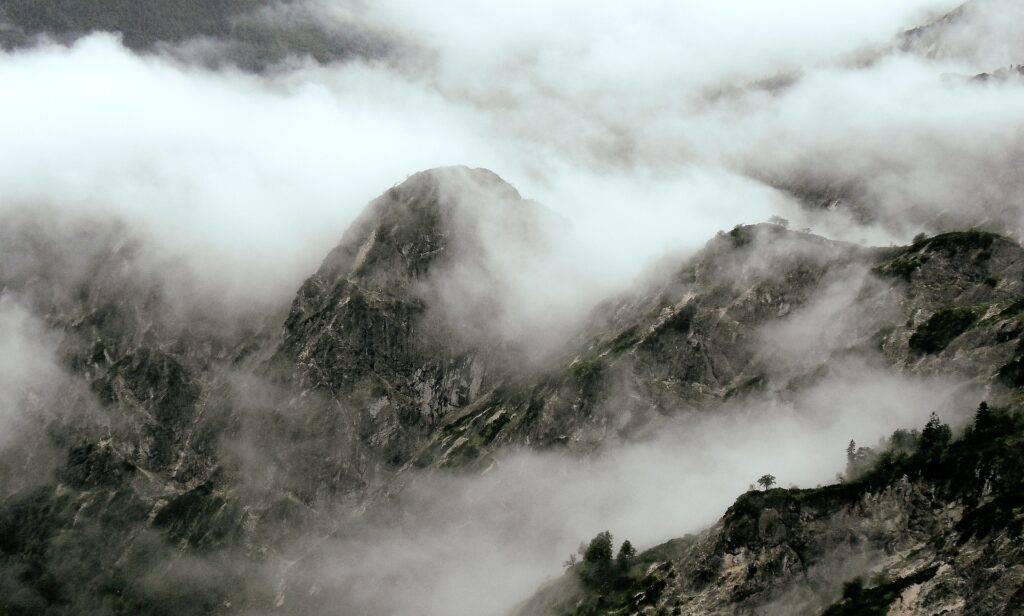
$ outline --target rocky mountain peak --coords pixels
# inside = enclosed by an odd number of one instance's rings
[[[364,442],[395,466],[407,462],[433,427],[446,416],[474,400],[488,379],[489,368],[501,354],[481,354],[476,332],[496,310],[495,275],[492,269],[495,243],[513,235],[529,244],[539,236],[541,208],[522,198],[516,190],[491,171],[452,166],[417,173],[371,202],[316,272],[301,286],[284,326],[282,342],[274,362],[290,375],[285,378],[301,391],[319,392],[341,401]]]
[[[359,281],[363,284],[382,288],[397,282],[396,277],[414,278],[423,275],[437,259],[449,251],[450,243],[469,242],[474,234],[466,234],[467,226],[479,223],[488,213],[485,209],[500,209],[502,214],[514,213],[508,209],[524,201],[515,189],[491,171],[460,166],[431,169],[414,174],[370,203],[342,238],[338,246],[327,256],[316,276],[325,280],[344,278]]]
[[[298,293],[277,337],[262,329],[231,344],[213,344],[205,329],[151,327],[163,306],[132,286],[144,278],[131,268],[97,267],[85,292],[60,292],[60,309],[40,303],[40,317],[65,333],[60,354],[108,424],[82,427],[54,422],[63,452],[55,484],[12,498],[0,516],[8,562],[48,570],[25,537],[50,542],[74,527],[82,503],[94,503],[127,545],[149,532],[184,550],[231,548],[244,543],[263,554],[288,547],[290,532],[338,523],[319,503],[340,503],[362,512],[384,511],[402,491],[443,468],[484,469],[517,447],[585,455],[657,435],[668,415],[712,414],[745,401],[783,402],[826,377],[833,358],[867,355],[887,370],[924,375],[947,374],[988,392],[990,401],[1013,399],[1024,381],[1023,248],[1008,238],[973,230],[919,238],[909,247],[870,248],[838,242],[773,224],[743,225],[716,235],[700,252],[655,271],[635,288],[580,319],[583,333],[540,369],[516,369],[514,349],[480,335],[503,310],[501,284],[520,261],[501,256],[541,258],[559,227],[548,214],[490,171],[448,167],[416,174],[372,202]],[[700,593],[690,613],[738,601],[734,588],[770,602],[774,578],[753,573],[732,584],[720,562],[784,564],[811,553],[781,539],[782,528],[801,538],[823,531],[791,511],[788,499],[763,501],[759,492],[740,502],[753,505],[749,515],[728,517],[704,536],[677,540],[640,556],[644,569],[624,583],[631,602],[683,608],[690,593]],[[317,607],[346,599],[345,585],[320,598],[301,582],[317,560],[307,554],[289,573],[271,576],[287,611],[308,600]],[[581,597],[559,584],[527,613],[556,613]],[[825,500],[814,516],[860,516],[856,502]],[[43,276],[5,274],[0,282],[12,289],[47,289]],[[119,263],[123,252],[98,250],[99,263]],[[236,595],[229,584],[215,594],[220,605]],[[27,576],[25,585],[46,590],[46,579]]]

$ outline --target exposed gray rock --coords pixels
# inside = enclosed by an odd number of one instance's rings
[[[389,499],[421,474],[455,466],[469,472],[485,469],[496,453],[518,447],[563,449],[581,457],[620,440],[641,439],[658,430],[660,417],[687,412],[709,413],[730,400],[753,395],[784,398],[825,376],[832,358],[868,355],[894,371],[953,375],[1002,399],[1024,384],[1023,250],[1009,239],[976,231],[926,238],[909,247],[878,249],[839,243],[771,224],[739,227],[714,237],[697,255],[654,271],[633,289],[580,317],[579,334],[559,352],[536,360],[525,343],[491,326],[500,306],[500,274],[487,266],[495,228],[542,254],[553,217],[489,171],[452,167],[417,174],[372,202],[287,307],[256,307],[241,317],[181,301],[168,279],[188,277],[169,263],[158,277],[124,229],[60,230],[32,221],[2,229],[0,288],[20,298],[60,336],[57,353],[69,376],[68,395],[48,405],[34,440],[62,453],[54,474],[40,484],[13,490],[0,505],[0,553],[10,580],[11,613],[49,604],[55,613],[166,610],[175,594],[197,592],[196,613],[293,606],[299,592],[288,582],[314,548],[296,552],[292,541],[305,530],[329,536],[361,516],[386,515]],[[913,551],[961,514],[933,512],[927,486],[893,484],[848,502],[790,509],[768,506],[674,546],[686,553],[645,575],[644,596],[689,597],[691,611],[714,605],[763,605],[789,591],[775,581],[788,575],[827,585],[832,569],[816,569],[806,545],[862,565],[878,554]],[[92,566],[70,574],[59,569],[68,544],[85,551],[100,536],[107,537]],[[157,593],[145,580],[170,574],[182,583]],[[202,572],[220,557],[234,563],[216,577]],[[187,573],[174,568],[195,554],[207,559]],[[937,595],[929,592],[904,598],[906,606]],[[268,580],[258,592],[240,579]],[[841,305],[822,302],[848,288]]]

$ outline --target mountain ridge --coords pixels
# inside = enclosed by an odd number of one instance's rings
[[[941,422],[929,422],[922,431],[898,430],[864,473],[828,487],[753,490],[739,497],[718,522],[698,534],[675,539],[638,554],[628,570],[595,578],[595,563],[571,564],[569,572],[519,607],[521,614],[675,614],[733,613],[912,614],[921,613],[1020,614],[1021,585],[1024,580],[1024,553],[1020,548],[1022,493],[1016,441],[1024,431],[1019,403],[1010,410],[994,410],[984,404],[971,425],[954,441]]]
[[[311,595],[300,573],[316,562],[302,535],[331,537],[357,527],[362,518],[387,515],[391,501],[424,476],[447,472],[482,473],[505,452],[523,448],[585,457],[623,442],[639,442],[657,433],[667,418],[710,412],[744,398],[784,399],[825,376],[820,367],[837,357],[868,354],[889,371],[954,375],[998,402],[1014,397],[1020,378],[1024,250],[1009,239],[976,230],[924,238],[907,247],[869,248],[833,241],[766,223],[724,231],[652,283],[611,298],[595,309],[562,354],[524,371],[514,341],[490,335],[503,270],[494,258],[496,232],[510,230],[517,244],[543,253],[548,215],[490,171],[450,168],[413,175],[375,200],[301,288],[276,330],[273,310],[233,331],[196,311],[167,311],[168,297],[118,232],[94,238],[96,268],[62,282],[14,267],[0,282],[6,292],[30,298],[31,311],[61,336],[56,352],[79,397],[95,406],[52,404],[53,414],[36,437],[59,452],[56,475],[6,495],[0,510],[0,552],[12,587],[6,609],[13,615],[48,606],[55,612],[167,611],[169,598],[202,589],[195,614],[305,605],[314,609],[346,598],[340,591]],[[71,548],[86,551],[104,532],[111,538],[90,563],[123,563],[109,571],[95,564],[64,573],[58,555]],[[231,563],[214,582],[177,569],[188,560]],[[163,575],[183,580],[176,589],[155,591],[145,582]],[[840,287],[850,289],[842,306],[821,301]],[[805,330],[827,333],[812,349],[803,342]],[[123,248],[104,249],[112,239]]]

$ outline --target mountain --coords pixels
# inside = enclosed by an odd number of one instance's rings
[[[744,493],[715,525],[702,533],[671,540],[622,563],[586,559],[519,608],[521,614],[737,613],[806,614],[1020,614],[1024,594],[1024,551],[1021,547],[1023,493],[1019,454],[1024,421],[1017,404],[1008,410],[983,409],[963,435],[951,442],[948,427],[935,420],[919,432],[899,431],[889,440],[889,449],[879,456],[862,450],[853,455],[871,455],[870,466],[842,483],[813,489],[773,489]]]
[[[891,373],[949,376],[996,405],[1000,443],[1017,438],[1016,392],[1024,382],[1023,249],[1006,237],[975,230],[924,237],[905,247],[869,248],[830,240],[775,224],[740,226],[715,236],[694,256],[657,267],[631,289],[578,316],[575,328],[543,354],[507,304],[509,279],[520,263],[547,259],[565,222],[487,170],[452,167],[417,173],[372,201],[287,305],[230,309],[189,296],[189,272],[175,263],[155,261],[122,225],[52,226],[43,218],[8,221],[0,232],[0,287],[3,298],[51,333],[59,376],[28,387],[17,446],[6,450],[0,518],[0,595],[5,613],[224,613],[339,609],[354,594],[341,578],[333,590],[304,577],[325,539],[354,534],[370,520],[415,517],[395,503],[426,476],[483,474],[510,450],[556,451],[583,459],[620,443],[641,442],[659,433],[668,417],[709,414],[745,400],[786,400],[827,378],[837,364],[854,358]],[[1011,533],[1019,476],[1010,469],[1008,448],[980,449],[980,429],[939,449],[915,449],[879,461],[876,470],[836,487],[747,493],[711,530],[640,554],[637,567],[611,594],[576,584],[573,572],[529,603],[525,613],[618,609],[618,597],[668,610],[760,609],[790,592],[804,606],[839,592],[821,555],[848,555],[862,570],[883,570],[893,583],[942,580],[947,563],[967,586],[982,584],[966,550],[996,550],[994,558],[1018,558],[992,542]],[[962,521],[995,508],[994,533],[964,534]],[[991,471],[988,485],[945,476],[980,464]]]
[[[961,438],[949,443],[948,425],[930,423],[922,433],[902,431],[893,435],[880,457],[872,450],[851,450],[850,477],[844,483],[813,489],[752,491],[740,497],[717,524],[698,535],[682,537],[643,552],[626,565],[584,560],[520,607],[521,614],[736,613],[826,613],[830,614],[1019,613],[1022,554],[1019,545],[1020,474],[1016,464],[1022,425],[1018,395],[1020,305],[1020,246],[999,236],[973,231],[922,238],[905,248],[870,249],[830,246],[842,265],[859,262],[870,269],[871,284],[852,293],[865,309],[859,317],[894,309],[884,321],[871,322],[832,355],[871,345],[896,369],[911,372],[959,372],[983,386],[982,390],[1005,401],[1006,408],[969,427]],[[801,286],[789,283],[775,304],[780,317],[802,302],[791,293]],[[726,236],[742,245],[756,228],[740,228]],[[793,235],[774,226],[760,229],[776,242]],[[757,387],[778,387],[777,378],[753,379]],[[821,325],[843,327],[840,321],[830,320]],[[822,240],[797,236],[801,242]]]

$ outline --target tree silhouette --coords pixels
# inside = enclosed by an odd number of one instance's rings
[[[843,480],[847,480],[851,481],[855,480],[871,469],[874,465],[878,456],[872,448],[868,447],[857,447],[855,441],[851,439],[846,450],[847,463]]]
[[[584,555],[584,561],[590,563],[601,565],[605,565],[610,564],[612,557],[613,544],[611,532],[605,531],[600,533],[592,539],[588,546]]]
[[[980,404],[975,414],[974,423],[974,429],[979,432],[983,432],[991,426],[992,422],[992,412],[987,403],[983,401]]]
[[[595,589],[602,590],[607,589],[615,577],[615,571],[612,560],[613,552],[612,536],[610,532],[606,531],[600,533],[591,540],[584,553],[582,566],[578,570],[578,574],[585,585]]]
[[[926,451],[943,447],[952,439],[952,434],[949,425],[943,423],[933,411],[921,434],[921,448]]]
[[[637,551],[632,545],[630,541],[626,540],[622,544],[616,558],[618,565],[623,569],[628,569],[636,555]]]
[[[776,483],[776,476],[769,474],[765,474],[758,479],[757,483],[762,486],[764,490],[767,490]]]

